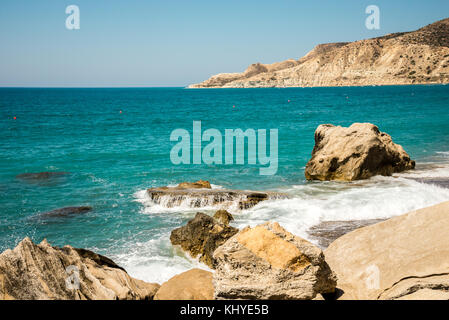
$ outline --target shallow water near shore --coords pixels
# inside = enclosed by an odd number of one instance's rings
[[[90,249],[110,257],[135,277],[148,281],[161,282],[178,273],[194,267],[205,267],[170,245],[169,236],[171,230],[184,224],[200,210],[183,206],[168,209],[151,203],[145,194],[146,188],[176,184],[183,181],[209,180],[215,188],[280,191],[289,195],[289,199],[262,202],[249,210],[234,210],[234,226],[254,225],[269,220],[277,221],[289,231],[317,243],[306,231],[323,221],[343,221],[387,218],[441,202],[449,200],[449,88],[445,86],[393,86],[389,87],[186,90],[181,88],[121,89],[0,89],[0,131],[0,251],[13,247],[27,235],[39,242],[46,237],[52,245],[69,245]],[[327,182],[305,182],[304,168],[314,146],[314,131],[319,124],[326,123],[348,126],[354,122],[371,122],[392,136],[418,163],[415,171],[349,183]],[[170,133],[179,127],[191,132],[193,120],[202,121],[203,130],[214,127],[224,133],[224,129],[279,129],[279,166],[276,176],[260,176],[258,165],[173,165],[170,161]],[[93,210],[78,215],[42,218],[41,213],[68,206],[91,206]],[[44,179],[22,179],[16,175],[46,171],[68,173]],[[200,211],[212,214],[216,208],[206,207]]]

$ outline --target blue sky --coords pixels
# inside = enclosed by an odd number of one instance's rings
[[[275,1],[253,0],[201,1],[145,0],[0,0],[0,86],[75,86],[79,87],[154,86],[182,86],[204,80],[214,74],[224,72],[240,72],[253,62],[271,63],[291,58],[300,58],[319,43],[360,40],[393,32],[413,30],[449,16],[449,1],[445,0],[368,0]],[[372,4],[379,6],[381,14],[380,30],[369,30],[365,28],[365,8]],[[66,16],[65,7],[74,4],[80,8],[81,30],[66,30],[65,25]]]

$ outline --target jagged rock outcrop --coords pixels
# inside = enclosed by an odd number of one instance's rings
[[[222,224],[227,226],[230,222],[234,220],[233,216],[227,211],[225,210],[220,210],[216,211],[213,217],[215,219],[221,223]]]
[[[166,282],[162,284],[154,297],[154,300],[213,300],[213,295],[214,291],[212,281],[212,274],[211,272],[199,269],[192,269],[173,277]]]
[[[338,288],[343,291],[342,299],[449,299],[449,201],[433,206],[415,211],[372,225],[355,230],[337,239],[324,251],[327,262],[338,277]]]
[[[180,206],[185,206],[193,208],[197,208],[213,206],[224,209],[230,209],[239,210],[248,209],[263,201],[273,199],[282,199],[288,197],[284,194],[273,192],[265,192],[242,190],[216,189],[212,189],[205,187],[191,187],[187,184],[181,184],[175,187],[160,187],[147,189],[147,194],[150,200],[155,203],[164,207],[170,208]],[[199,181],[194,184],[198,185]]]
[[[306,179],[311,180],[327,180],[350,181],[369,178],[375,175],[390,175],[415,168],[415,163],[404,150],[400,145],[393,143],[392,138],[387,134],[379,131],[378,127],[372,124],[366,123],[355,123],[347,128],[328,124],[319,126],[315,132],[315,145],[312,153],[312,157],[307,164],[305,170]]]
[[[287,87],[344,86],[388,85],[424,84],[431,83],[449,83],[449,19],[444,19],[415,31],[390,34],[381,37],[353,42],[331,43],[318,45],[304,57],[298,60],[288,60],[283,62],[271,64],[253,64],[244,73],[218,74],[203,82],[188,86],[192,88],[212,88]]]
[[[200,261],[212,268],[215,266],[215,261],[213,258],[213,254],[216,248],[223,244],[227,240],[237,233],[238,229],[221,223],[217,220],[203,213],[198,212],[192,220],[188,221],[187,225],[176,229],[171,232],[170,240],[173,245],[180,245],[182,249],[188,252],[194,258],[198,256]]]
[[[277,223],[268,222],[252,228],[247,227],[227,241],[216,250],[213,257],[217,261],[213,281],[216,299],[314,299],[318,293],[329,293],[334,291],[336,284],[336,277],[325,261],[323,251],[305,240],[293,235],[284,229]]]
[[[61,248],[53,247],[45,240],[36,246],[29,238],[25,238],[12,250],[7,250],[0,254],[0,300],[9,299],[32,300],[105,300],[128,299],[151,300],[159,287],[158,285],[131,278],[124,269],[115,264],[112,260],[88,250],[75,248],[68,246]]]

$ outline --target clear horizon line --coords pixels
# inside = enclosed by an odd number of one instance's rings
[[[83,89],[88,89],[90,88],[95,89],[99,89],[103,88],[107,89],[120,88],[186,88],[188,85],[184,86],[0,86],[0,89],[14,88],[21,89],[30,89],[34,88],[39,89],[52,89],[52,88],[56,89],[60,88],[61,89],[78,89],[76,88]]]

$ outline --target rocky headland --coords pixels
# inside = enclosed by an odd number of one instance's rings
[[[204,82],[190,85],[189,88],[243,88],[266,87],[300,87],[345,86],[392,85],[429,84],[444,84],[449,83],[449,17],[424,27],[416,31],[395,33],[375,38],[351,42],[330,43],[318,45],[306,55],[298,60],[292,59],[271,64],[256,63],[251,65],[242,73],[224,73],[213,76]]]

